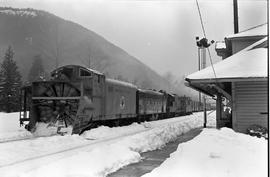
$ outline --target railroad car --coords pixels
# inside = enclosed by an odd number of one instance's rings
[[[166,95],[163,93],[152,90],[137,89],[137,106],[136,104],[137,109],[137,114],[139,119],[142,120],[154,120],[160,118],[161,118],[165,115],[166,111],[166,101],[167,103]]]
[[[169,117],[174,117],[176,116],[177,108],[175,96],[174,94],[166,93],[166,92],[161,90],[160,92],[166,94],[167,99],[166,104],[166,117],[171,118]]]
[[[105,105],[106,111],[104,115],[104,119],[108,120],[111,119],[116,119],[123,118],[121,119],[128,118],[132,118],[136,117],[137,113],[136,112],[136,97],[137,87],[134,85],[129,83],[111,79],[106,79],[106,93],[105,95],[106,99],[106,103]]]
[[[136,121],[153,120],[172,117],[178,115],[189,114],[199,109],[195,107],[195,102],[192,108],[192,101],[189,97],[166,93],[165,91],[160,91],[141,89],[130,83],[120,81],[107,78],[100,72],[82,66],[74,65],[67,65],[58,68],[51,73],[51,80],[47,81],[37,81],[25,86],[21,89],[21,100],[20,123],[22,126],[25,122],[29,123],[25,127],[30,131],[35,131],[36,122],[42,122],[46,123],[50,126],[55,126],[58,133],[65,133],[68,127],[72,128],[72,133],[81,133],[85,130],[100,125],[115,125],[124,124]]]
[[[171,109],[175,117],[176,116],[185,114],[185,105],[183,100],[178,95],[174,94],[172,95],[174,99],[172,100],[174,100],[172,105],[171,107],[173,108]]]

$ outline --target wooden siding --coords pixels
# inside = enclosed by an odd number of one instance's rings
[[[267,91],[268,93],[267,85],[267,81],[262,81],[258,82],[237,82],[233,84],[233,109],[234,107],[233,114],[233,129],[239,132],[246,133],[246,129],[251,125],[255,124],[267,127],[267,123],[268,115],[266,114],[260,114],[267,112]]]

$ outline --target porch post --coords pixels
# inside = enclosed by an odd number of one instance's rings
[[[220,122],[222,114],[222,98],[220,93],[217,93],[216,108],[216,127],[219,128],[220,128]]]

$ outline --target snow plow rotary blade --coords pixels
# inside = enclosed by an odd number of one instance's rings
[[[75,86],[70,84],[67,82],[45,81],[38,82],[33,82],[33,92],[32,103],[31,116],[29,125],[31,130],[35,130],[36,123],[43,123],[48,124],[48,127],[57,127],[57,133],[62,135],[68,133],[72,133],[72,128],[76,121],[78,108],[80,100],[80,91]]]

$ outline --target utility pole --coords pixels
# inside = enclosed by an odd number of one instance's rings
[[[204,69],[206,66],[206,51],[209,46],[215,42],[212,39],[211,43],[208,43],[208,40],[205,38],[203,38],[199,40],[199,37],[196,37],[196,42],[198,49],[198,58],[199,70],[202,69]],[[206,103],[206,98],[204,94],[203,97],[204,113],[204,122],[203,127],[206,128],[207,120]],[[201,94],[199,91],[199,105],[201,105]]]
[[[233,7],[234,11],[233,9],[234,13],[234,32],[235,34],[239,32],[238,19],[238,7],[237,0],[233,0]]]
[[[203,94],[203,98],[204,112],[204,123],[203,127],[206,128],[207,121],[207,117],[206,104],[206,98],[205,94]],[[206,66],[206,49],[204,46],[201,50],[202,56],[202,63],[201,61],[202,65],[202,69],[204,69]]]
[[[200,72],[201,68],[201,50],[199,46],[198,48],[198,69]],[[201,92],[199,92],[199,107],[201,104]]]

